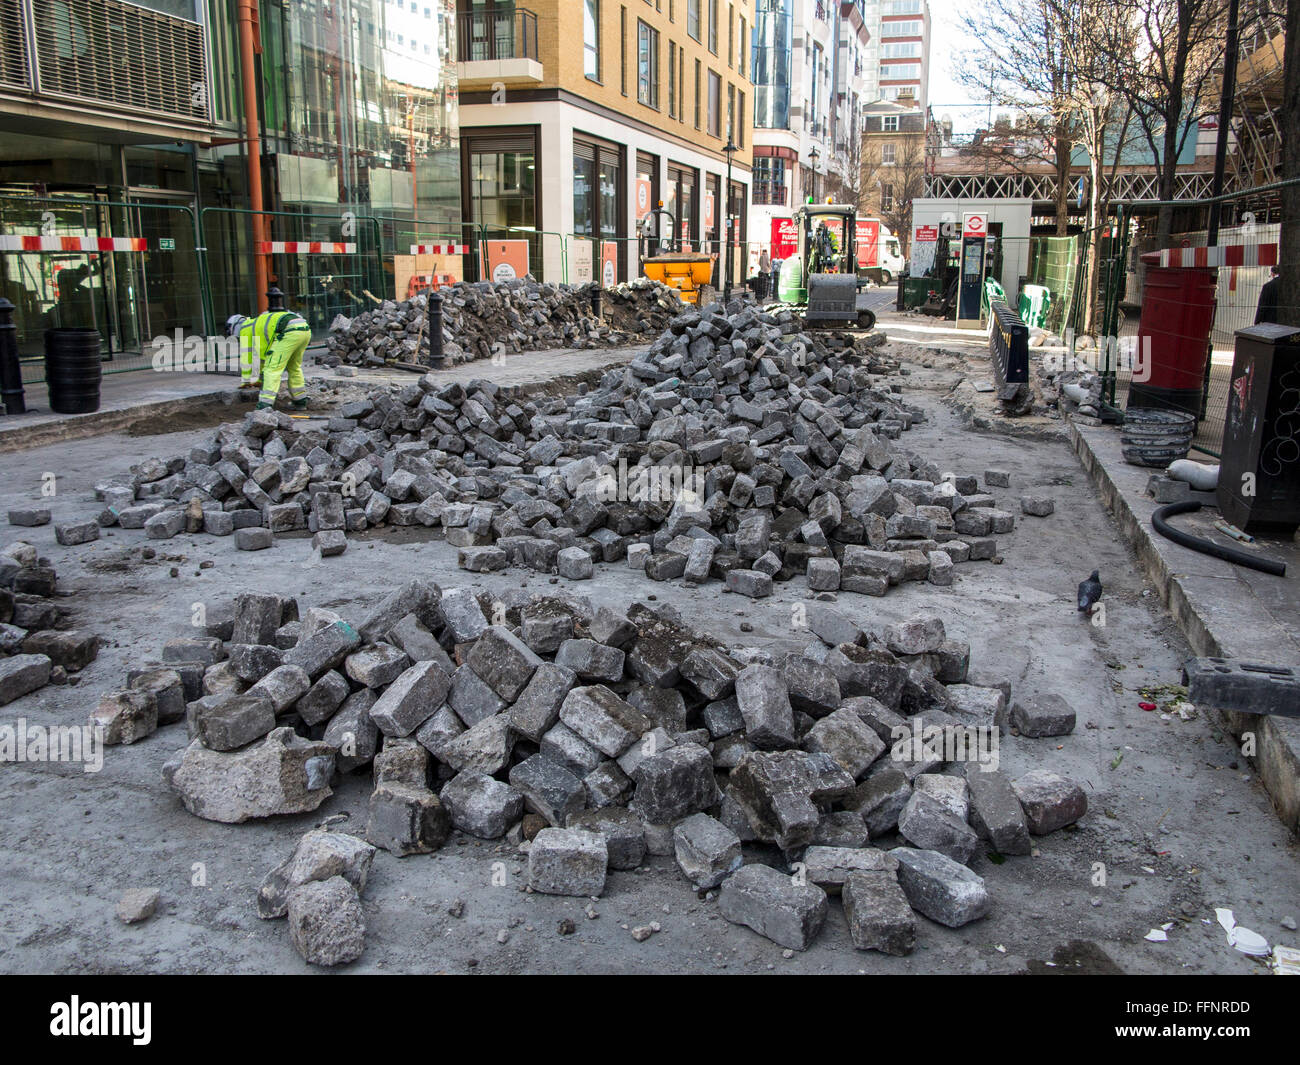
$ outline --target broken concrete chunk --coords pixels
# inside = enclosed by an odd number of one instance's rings
[[[341,875],[321,881],[313,881],[292,888],[288,893],[287,912],[291,942],[307,963],[324,966],[334,966],[354,961],[363,954],[365,943],[365,920],[358,893],[351,883]]]
[[[211,751],[196,740],[164,765],[164,777],[191,813],[204,819],[237,824],[250,819],[314,810],[332,794],[329,783],[334,771],[334,748],[327,743],[308,741],[296,736],[289,727],[275,728],[263,741],[233,752]]]
[[[284,917],[288,911],[288,896],[291,889],[307,883],[326,880],[339,875],[350,883],[358,894],[363,892],[376,848],[355,836],[317,829],[307,832],[299,841],[292,855],[281,865],[266,875],[258,891],[257,906],[259,918],[270,919]]]

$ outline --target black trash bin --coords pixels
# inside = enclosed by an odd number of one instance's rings
[[[102,374],[101,351],[101,333],[95,328],[56,328],[45,331],[45,375],[51,411],[63,414],[83,414],[98,411],[100,404]]]

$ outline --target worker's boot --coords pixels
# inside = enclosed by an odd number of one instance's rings
[[[309,405],[308,398],[304,397],[303,398],[292,400],[292,406],[298,410],[307,410]]]
[[[264,402],[258,402],[255,406],[255,410],[264,410],[273,409],[273,404],[268,403]]]

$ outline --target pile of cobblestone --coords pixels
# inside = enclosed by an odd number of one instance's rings
[[[693,890],[715,893],[721,915],[786,947],[804,950],[825,923],[829,894],[841,894],[854,946],[902,956],[914,948],[920,915],[954,928],[979,919],[991,906],[984,880],[970,867],[986,853],[1027,855],[1033,839],[1075,822],[1087,811],[1081,787],[1041,768],[1012,781],[997,769],[998,743],[1009,728],[1022,737],[1062,736],[1074,728],[1074,711],[1056,695],[1011,700],[1008,683],[979,683],[969,675],[969,646],[949,636],[939,616],[924,613],[874,633],[823,603],[810,604],[806,643],[789,651],[725,646],[690,627],[671,608],[637,603],[624,612],[573,598],[510,593],[499,598],[414,580],[390,594],[355,624],[336,613],[268,594],[246,594],[208,613],[202,633],[166,641],[159,662],[130,673],[125,689],[105,695],[94,715],[125,743],[142,739],[164,723],[183,723],[189,740],[166,764],[163,775],[186,808],[198,817],[229,823],[316,810],[328,800],[339,774],[366,773],[374,779],[363,840],[335,832],[311,832],[261,886],[259,914],[289,918],[293,942],[308,961],[326,965],[353,960],[365,947],[359,896],[377,847],[398,856],[438,851],[455,832],[524,849],[532,893],[601,896],[609,876],[640,867],[648,856],[670,856]]]
[[[506,356],[523,351],[556,348],[585,349],[622,345],[650,339],[685,307],[676,290],[657,281],[639,279],[601,291],[602,315],[597,317],[593,303],[594,284],[575,286],[520,279],[501,282],[459,282],[441,290],[443,321],[442,366]],[[350,319],[340,317],[334,323],[325,353],[319,359],[327,365],[430,364],[428,309],[429,293],[422,293],[405,302],[385,301],[381,306]]]
[[[77,684],[80,671],[96,659],[100,645],[99,636],[68,627],[71,620],[57,602],[57,574],[48,559],[40,558],[36,547],[25,541],[14,541],[0,550],[0,705],[5,705],[48,684]],[[28,529],[48,524],[51,512],[40,508],[8,511],[9,525]],[[59,534],[59,543],[77,543],[76,539]]]

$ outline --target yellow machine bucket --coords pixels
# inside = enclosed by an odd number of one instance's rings
[[[643,259],[642,263],[644,276],[678,289],[684,302],[698,303],[700,287],[711,283],[713,264],[711,254],[679,252],[662,254]]]

